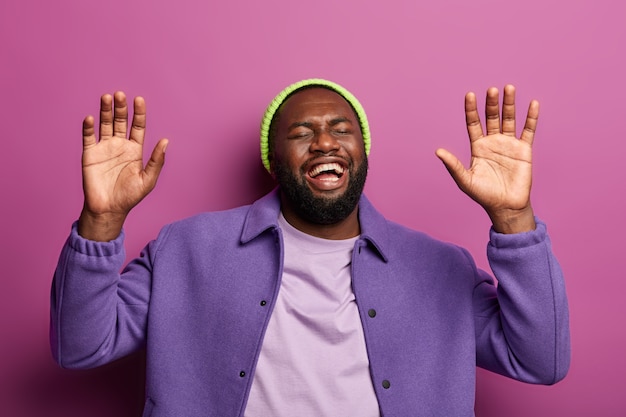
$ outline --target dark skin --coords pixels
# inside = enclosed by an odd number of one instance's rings
[[[486,111],[486,130],[482,127],[478,113],[475,94],[469,92],[465,98],[465,115],[471,150],[471,164],[467,170],[456,157],[444,149],[438,149],[436,153],[462,191],[484,208],[491,220],[496,231],[503,233],[516,233],[534,230],[536,225],[530,200],[532,153],[532,146],[539,113],[539,104],[534,100],[530,103],[524,127],[518,140],[516,133],[515,110],[515,88],[508,84],[504,90],[501,115],[497,88],[487,90]],[[78,233],[85,238],[97,241],[111,241],[119,235],[127,215],[155,186],[165,160],[166,139],[161,139],[154,148],[148,161],[144,166],[142,156],[146,122],[146,109],[144,100],[138,96],[134,101],[134,113],[128,138],[128,107],[124,93],[116,92],[114,96],[104,95],[101,99],[99,141],[96,136],[94,118],[88,115],[83,122],[83,155],[82,160],[84,204],[79,220]],[[356,165],[365,158],[358,121],[348,103],[335,93],[322,89],[315,88],[295,93],[282,108],[272,158],[287,161],[297,173],[303,166],[305,182],[316,194],[335,198],[343,193],[349,180],[345,174],[339,179],[309,178],[308,171],[317,161],[345,167],[347,161],[352,160]],[[284,200],[282,208],[286,219],[297,228],[311,235],[333,239],[354,237],[360,233],[357,207],[343,220],[331,225],[311,224],[298,216]]]
[[[515,101],[515,89],[511,84],[504,87],[502,113],[500,114],[498,89],[491,87],[487,92],[485,113],[486,117],[486,132],[481,125],[474,93],[468,93],[465,98],[466,124],[470,141],[471,153],[470,166],[467,170],[456,157],[444,149],[438,149],[436,153],[448,170],[460,189],[476,202],[481,205],[491,219],[495,231],[506,234],[519,233],[534,230],[536,226],[530,199],[532,179],[532,147],[539,114],[539,103],[535,100],[531,101],[520,138],[516,138]]]
[[[286,163],[291,171],[302,180],[315,196],[330,199],[340,198],[346,191],[350,178],[346,171],[340,178],[335,175],[326,175],[312,176],[316,167],[327,167],[331,164],[337,164],[345,171],[351,163],[358,167],[366,158],[359,122],[352,108],[339,94],[324,88],[309,88],[294,94],[281,106],[277,119],[270,161],[273,176],[276,161]],[[331,225],[324,225],[312,223],[301,217],[294,208],[285,194],[281,192],[281,208],[286,220],[294,227],[310,235],[327,239],[346,239],[359,235],[358,206],[343,220]]]
[[[110,241],[119,236],[128,213],[136,205],[154,188],[164,163],[168,140],[162,139],[157,143],[147,164],[143,165],[143,146],[146,124],[146,108],[144,99],[138,96],[134,101],[134,112],[129,136],[127,137],[128,109],[125,94],[117,91],[113,96],[107,94],[102,96],[100,108],[99,142],[96,137],[94,118],[88,115],[83,122],[83,152],[82,161],[84,204],[78,223],[78,233],[86,239],[98,241]]]

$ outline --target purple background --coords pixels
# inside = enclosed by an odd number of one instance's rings
[[[82,118],[97,113],[99,95],[121,89],[130,96],[143,95],[148,103],[148,148],[162,136],[170,139],[166,166],[156,190],[132,213],[126,225],[128,254],[133,256],[166,223],[201,211],[227,208],[250,202],[272,186],[258,159],[257,131],[263,109],[276,93],[288,83],[307,77],[326,77],[344,85],[360,99],[368,112],[374,137],[366,193],[387,217],[469,248],[481,267],[486,267],[485,247],[489,222],[484,212],[458,190],[433,152],[444,146],[467,162],[469,153],[464,124],[463,97],[467,90],[477,91],[481,105],[488,86],[517,85],[520,119],[531,97],[541,101],[541,115],[535,147],[533,202],[538,216],[547,221],[556,251],[565,272],[571,307],[573,350],[571,372],[564,382],[552,387],[529,386],[479,370],[476,409],[477,416],[626,416],[626,281],[624,271],[625,196],[624,139],[626,7],[622,1],[443,1],[439,2],[350,0],[340,1],[165,1],[5,0],[0,3],[0,119],[2,130],[0,157],[1,280],[0,325],[0,412],[6,416],[139,416],[143,399],[143,368],[141,355],[92,371],[63,371],[52,362],[47,343],[49,286],[59,250],[82,205],[80,166]]]

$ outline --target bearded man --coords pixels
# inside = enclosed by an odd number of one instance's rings
[[[169,225],[119,274],[124,258],[122,225],[130,210],[153,189],[164,162],[167,139],[160,140],[144,168],[141,156],[145,126],[145,102],[136,97],[130,136],[126,139],[128,111],[124,93],[101,97],[100,138],[96,139],[93,116],[83,122],[83,177],[85,204],[62,252],[53,283],[51,341],[53,353],[60,366],[78,368],[98,366],[145,347],[147,354],[147,384],[144,416],[473,416],[476,365],[530,383],[552,384],[562,379],[568,371],[570,354],[568,312],[562,272],[551,250],[545,224],[536,219],[530,203],[531,149],[538,116],[538,102],[531,102],[521,137],[516,138],[514,88],[505,86],[501,116],[497,88],[487,90],[486,135],[480,125],[474,93],[466,95],[465,112],[472,153],[471,166],[466,170],[456,157],[441,148],[436,152],[462,191],[482,206],[492,221],[488,254],[499,287],[488,273],[477,268],[468,251],[386,220],[363,195],[371,140],[367,117],[359,101],[343,87],[327,80],[309,79],[288,86],[269,104],[261,125],[261,161],[276,180],[278,188],[249,206],[214,213],[204,213]]]

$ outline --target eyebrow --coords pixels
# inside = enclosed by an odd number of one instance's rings
[[[345,117],[339,117],[332,119],[329,124],[332,126],[334,126],[338,124],[346,122],[350,124],[352,124],[352,121],[349,119]]]
[[[312,129],[313,125],[311,122],[295,122],[290,125],[289,124],[288,130],[291,130],[298,127],[305,127],[311,129]]]

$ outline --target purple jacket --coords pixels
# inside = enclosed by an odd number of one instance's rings
[[[51,346],[55,358],[62,367],[83,368],[99,366],[145,346],[147,350],[147,395],[144,416],[226,417],[243,415],[259,352],[280,284],[283,254],[281,233],[277,225],[280,205],[276,190],[251,205],[222,212],[201,214],[169,225],[119,274],[125,258],[123,236],[106,243],[91,242],[78,236],[75,225],[60,257],[53,284],[51,306]],[[562,272],[551,251],[545,225],[539,221],[536,231],[514,235],[491,233],[487,256],[499,283],[497,291],[491,276],[477,268],[467,251],[385,220],[363,196],[358,210],[362,234],[354,246],[351,278],[365,336],[373,382],[382,416],[473,416],[476,365],[530,383],[553,384],[566,376],[570,358],[568,311]]]

